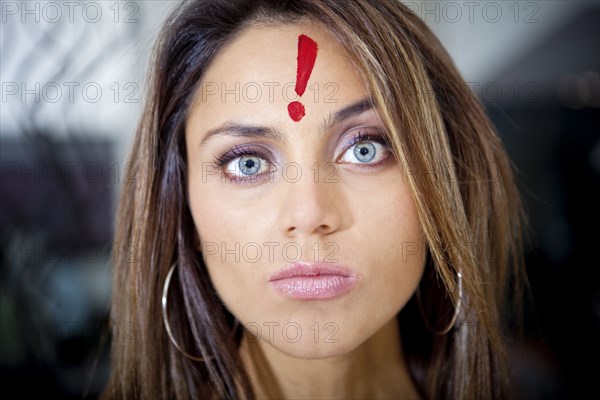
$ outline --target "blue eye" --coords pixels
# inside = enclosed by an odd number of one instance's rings
[[[265,172],[269,170],[269,162],[257,156],[251,155],[246,155],[234,158],[227,162],[225,172],[232,176],[241,178],[250,177]]]
[[[340,161],[348,163],[369,164],[375,164],[383,160],[388,154],[389,150],[382,144],[373,140],[363,140],[349,147],[344,153],[340,159]]]
[[[371,161],[375,157],[376,153],[376,149],[373,143],[365,142],[353,146],[354,148],[354,154],[356,158],[361,162],[365,163]]]
[[[260,158],[256,157],[249,156],[245,156],[240,158],[238,163],[240,171],[245,175],[253,175],[260,171],[261,163]]]

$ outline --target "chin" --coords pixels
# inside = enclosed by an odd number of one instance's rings
[[[274,347],[278,350],[292,357],[307,359],[323,359],[339,357],[349,353],[356,349],[360,343],[340,340],[338,343],[332,343],[316,342],[311,338],[299,340],[293,343],[283,340],[276,341],[266,344]]]
[[[260,338],[265,346],[270,346],[290,356],[307,359],[320,359],[338,357],[351,352],[367,339],[371,330],[364,327],[360,328],[355,324],[343,318],[329,318],[325,315],[306,310],[295,314],[292,319],[284,318],[272,320],[279,322],[261,323],[262,327]],[[256,325],[246,327],[253,341],[258,341]]]

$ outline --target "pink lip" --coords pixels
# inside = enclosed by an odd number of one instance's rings
[[[356,275],[348,268],[337,264],[319,263],[308,263],[298,262],[275,273],[269,279],[269,284],[281,293],[290,297],[297,299],[309,300],[313,299],[317,300],[333,298],[341,295],[347,292],[353,288],[357,280]]]

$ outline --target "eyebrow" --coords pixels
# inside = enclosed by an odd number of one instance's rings
[[[374,102],[369,98],[364,98],[342,109],[334,114],[333,119],[330,114],[329,118],[323,121],[321,125],[321,132],[327,132],[334,125],[350,118],[361,114],[365,112],[374,108]]]
[[[217,135],[227,135],[235,137],[260,138],[265,138],[281,142],[285,142],[285,138],[283,134],[276,129],[267,127],[237,124],[233,122],[227,122],[219,127],[209,130],[200,143],[200,147],[204,145],[209,139]],[[374,107],[373,101],[369,98],[364,98],[336,112],[332,118],[331,113],[321,124],[319,132],[324,133],[331,129],[332,126],[343,121],[366,112]]]
[[[225,123],[219,127],[208,131],[203,140],[201,141],[200,146],[202,146],[211,138],[217,135],[227,135],[235,137],[262,138],[272,139],[278,141],[284,141],[284,135],[278,130],[265,127],[245,125],[230,123]]]

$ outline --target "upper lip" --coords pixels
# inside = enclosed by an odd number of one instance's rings
[[[317,276],[324,275],[331,275],[347,277],[355,277],[355,274],[347,267],[338,264],[326,263],[318,263],[296,262],[276,272],[270,276],[269,281],[274,281],[297,277]]]

